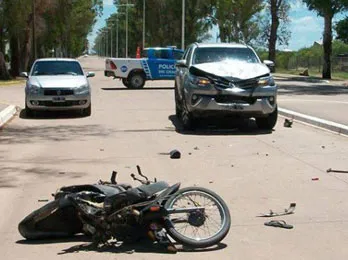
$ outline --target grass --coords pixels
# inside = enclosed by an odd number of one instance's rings
[[[17,79],[15,80],[0,80],[0,87],[9,86],[13,85],[24,84],[25,82],[25,80],[21,79]]]
[[[348,72],[332,72],[332,80],[348,80]],[[276,73],[280,73],[285,74],[295,75],[299,76],[299,73],[303,71],[305,69],[293,70],[289,70],[281,68],[277,68]],[[309,70],[309,74],[311,78],[323,79],[322,78],[322,73],[317,70]]]

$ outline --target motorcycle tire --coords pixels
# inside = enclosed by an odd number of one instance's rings
[[[174,219],[172,219],[170,214],[165,222],[165,227],[168,233],[173,239],[182,244],[189,247],[196,248],[203,248],[212,246],[217,244],[225,238],[229,231],[231,223],[231,219],[228,207],[221,197],[214,192],[208,189],[200,187],[189,187],[180,190],[174,194],[166,201],[165,206],[166,209],[170,209],[173,208],[174,204],[182,198],[188,197],[190,194],[198,196],[206,197],[207,199],[211,199],[218,207],[219,214],[222,219],[221,227],[219,229],[215,234],[211,235],[209,230],[209,237],[197,237],[197,238],[188,236],[182,232],[176,228]],[[194,228],[198,226],[204,226],[209,225],[209,217],[206,213],[210,209],[205,209],[205,216],[203,217],[203,221],[196,217],[198,219],[191,221],[197,223],[190,224],[191,228]],[[184,213],[188,218],[187,222],[189,222],[190,218],[192,219],[196,213],[193,212],[192,214],[188,213]],[[195,204],[194,200],[190,198],[190,200]],[[176,214],[171,215],[175,217]],[[193,205],[196,206],[201,206],[199,205]]]

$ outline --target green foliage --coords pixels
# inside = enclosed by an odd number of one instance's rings
[[[335,29],[337,33],[337,39],[341,40],[346,43],[348,43],[348,17],[346,17],[346,18],[340,21],[336,24]]]

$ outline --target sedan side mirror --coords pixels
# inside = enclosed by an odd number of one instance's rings
[[[95,73],[93,72],[88,72],[86,76],[87,78],[91,77],[95,77]]]
[[[187,65],[186,60],[177,60],[176,62],[176,66],[179,67],[187,67]]]
[[[28,78],[28,73],[26,72],[21,72],[20,75],[20,77],[23,77]]]

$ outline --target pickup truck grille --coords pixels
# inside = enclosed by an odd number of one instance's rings
[[[244,81],[235,82],[231,82],[226,80],[220,79],[215,79],[214,82],[215,86],[225,89],[227,88],[231,88],[234,86],[235,86],[242,89],[252,89],[257,87],[258,86],[258,82],[257,79],[243,80]]]
[[[214,97],[214,98],[217,103],[222,103],[226,104],[233,103],[244,103],[253,104],[256,102],[257,98],[253,97],[244,97],[232,95],[218,95]]]
[[[74,91],[70,89],[45,89],[44,91],[44,95],[49,96],[61,96],[74,95]]]

